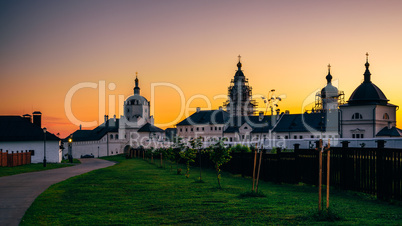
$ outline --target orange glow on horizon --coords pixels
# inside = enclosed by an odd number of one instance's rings
[[[363,79],[365,55],[369,51],[371,79],[385,94],[392,104],[402,105],[402,98],[399,93],[402,80],[400,65],[402,45],[402,29],[396,29],[402,24],[401,1],[353,1],[319,2],[301,1],[290,4],[285,1],[258,1],[252,2],[223,0],[218,2],[200,2],[196,1],[176,2],[165,1],[149,2],[130,1],[117,3],[113,2],[71,1],[37,4],[29,1],[0,3],[0,13],[4,15],[0,58],[0,95],[2,99],[0,115],[21,115],[35,111],[42,111],[42,123],[51,132],[65,137],[80,127],[68,121],[65,109],[65,99],[70,89],[81,82],[97,84],[98,88],[84,88],[77,91],[72,98],[71,110],[76,118],[84,122],[96,121],[98,125],[103,122],[102,112],[112,117],[121,115],[119,96],[126,98],[133,93],[135,71],[139,72],[141,95],[152,101],[151,86],[157,83],[168,83],[178,87],[184,95],[184,103],[176,90],[162,86],[155,88],[153,107],[155,124],[163,124],[184,119],[186,115],[180,115],[183,105],[194,109],[185,109],[189,116],[197,107],[210,108],[204,97],[209,100],[211,109],[218,109],[225,100],[227,89],[237,69],[238,54],[242,56],[243,71],[253,89],[253,94],[267,95],[269,90],[275,89],[277,95],[283,94],[287,97],[278,104],[281,111],[289,110],[291,114],[303,112],[303,104],[307,98],[326,85],[327,66],[330,62],[333,81],[339,81],[339,90],[344,91],[346,101]],[[104,103],[99,103],[99,86],[101,80],[105,82]],[[402,112],[397,110],[397,120],[402,120]],[[108,89],[111,83],[115,84],[115,89]],[[114,99],[114,107],[109,105],[109,101]],[[260,109],[265,109],[260,100]]]

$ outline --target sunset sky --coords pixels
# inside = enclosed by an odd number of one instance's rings
[[[240,53],[244,73],[253,89],[253,94],[267,95],[269,90],[275,89],[277,95],[287,95],[279,105],[281,111],[289,110],[293,113],[303,113],[303,103],[309,103],[308,97],[326,85],[327,64],[331,64],[331,71],[334,81],[345,94],[346,101],[363,79],[364,65],[368,51],[373,82],[383,91],[392,104],[402,105],[401,85],[402,81],[402,0],[377,1],[363,0],[313,1],[238,1],[234,0],[208,1],[110,1],[92,0],[60,1],[2,0],[0,4],[0,94],[1,98],[0,115],[21,115],[40,110],[43,114],[43,125],[51,132],[65,137],[80,126],[67,118],[65,106],[66,96],[71,89],[85,83],[94,85],[98,88],[81,88],[71,98],[71,109],[75,117],[84,122],[99,121],[99,116],[103,111],[110,116],[124,114],[119,112],[119,95],[126,98],[133,93],[134,81],[136,71],[140,80],[141,94],[149,100],[154,108],[155,124],[163,128],[171,127],[186,116],[180,114],[182,106],[207,108],[209,104],[199,96],[204,96],[211,104],[211,109],[217,109],[225,100],[227,89],[237,69],[236,64]],[[99,103],[102,84],[105,84],[104,103]],[[400,109],[397,113],[398,126],[401,127],[402,114]],[[155,86],[155,94],[151,94],[151,85]],[[265,109],[262,102],[258,99],[261,109]],[[184,95],[182,103],[180,92]]]

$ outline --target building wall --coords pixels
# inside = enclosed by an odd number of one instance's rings
[[[382,129],[389,126],[392,127],[392,126],[396,126],[396,107],[392,106],[377,106],[375,113],[376,113],[376,134]],[[389,119],[384,118],[385,114],[387,114],[389,118]]]
[[[342,138],[353,138],[353,134],[357,133],[356,130],[358,129],[362,131],[358,134],[363,134],[365,138],[374,138],[374,113],[375,105],[367,105],[365,106],[353,106],[341,107],[341,122]],[[351,119],[356,112],[362,115],[362,119]]]
[[[341,124],[342,122],[342,138],[353,138],[354,130],[358,129],[363,130],[364,138],[372,138],[382,129],[390,124],[390,126],[396,126],[396,106],[369,105],[364,106],[353,106],[341,107],[342,114],[341,115],[342,119]],[[356,112],[362,115],[362,119],[352,119],[352,117]],[[389,119],[383,119],[384,113],[388,113]]]
[[[38,163],[43,162],[44,154],[44,141],[19,141],[17,142],[0,142],[0,148],[4,151],[8,151],[9,153],[19,151],[33,150],[34,152],[31,158],[31,163]],[[60,141],[46,141],[46,158],[47,162],[54,163],[60,163],[62,158],[62,152],[60,148]]]
[[[73,158],[79,158],[83,155],[93,155],[96,157],[100,157],[120,154],[123,153],[124,143],[119,138],[118,133],[109,133],[97,141],[72,141],[72,152]],[[68,158],[68,142],[64,144],[65,149],[63,151],[63,158],[66,159]]]
[[[195,138],[200,137],[204,138],[204,140],[214,137],[218,138],[223,136],[224,124],[220,124],[212,125],[206,124],[204,125],[195,125],[177,126],[177,135],[183,138],[189,139],[190,138]]]

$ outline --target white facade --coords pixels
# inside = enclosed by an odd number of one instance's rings
[[[43,162],[44,156],[44,141],[14,141],[10,142],[0,142],[0,148],[3,152],[8,151],[9,153],[14,152],[14,153],[24,151],[28,151],[33,150],[33,155],[31,155],[31,163],[39,163]],[[49,140],[51,141],[46,141],[46,161],[50,163],[60,163],[62,159],[62,151],[60,148],[60,141]]]
[[[388,106],[376,105],[365,105],[361,106],[341,106],[341,121],[342,137],[347,138],[374,138],[379,131],[385,127],[391,127],[396,126],[396,106],[392,105]]]
[[[150,115],[150,104],[147,99],[140,95],[140,89],[138,86],[138,78],[135,79],[134,95],[128,97],[124,102],[124,115],[120,116],[120,120],[115,118],[109,119],[105,115],[105,121],[103,124],[91,131],[77,131],[72,134],[72,152],[73,158],[78,158],[84,155],[93,155],[94,157],[98,157],[122,154],[126,146],[130,146],[136,148],[143,146],[144,148],[157,147],[161,146],[165,144],[165,135],[164,131],[154,126],[153,127],[154,121],[153,116]],[[66,159],[68,152],[68,144],[66,141],[63,155]],[[98,136],[103,133],[102,137]]]

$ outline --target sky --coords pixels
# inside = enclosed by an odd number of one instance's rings
[[[338,85],[339,90],[344,91],[346,101],[363,80],[364,66],[368,51],[372,80],[385,94],[392,104],[402,105],[402,97],[399,92],[402,81],[402,1],[397,0],[381,1],[360,0],[318,1],[244,1],[232,0],[210,1],[134,1],[74,0],[70,1],[16,0],[1,0],[0,5],[0,92],[1,99],[0,115],[21,115],[40,110],[43,115],[42,124],[52,133],[65,137],[83,125],[83,129],[90,129],[103,122],[103,114],[121,116],[122,100],[133,94],[134,81],[137,71],[142,95],[150,100],[156,125],[163,128],[171,127],[200,107],[204,109],[218,109],[226,99],[228,86],[237,69],[238,55],[241,55],[242,68],[255,95],[267,96],[270,89],[275,89],[275,95],[286,97],[278,104],[281,111],[288,110],[292,113],[302,113],[313,100],[314,94],[326,85],[327,65],[331,64],[333,83]],[[256,96],[260,111],[265,111],[264,103]],[[397,120],[402,120],[400,109],[397,113]]]

